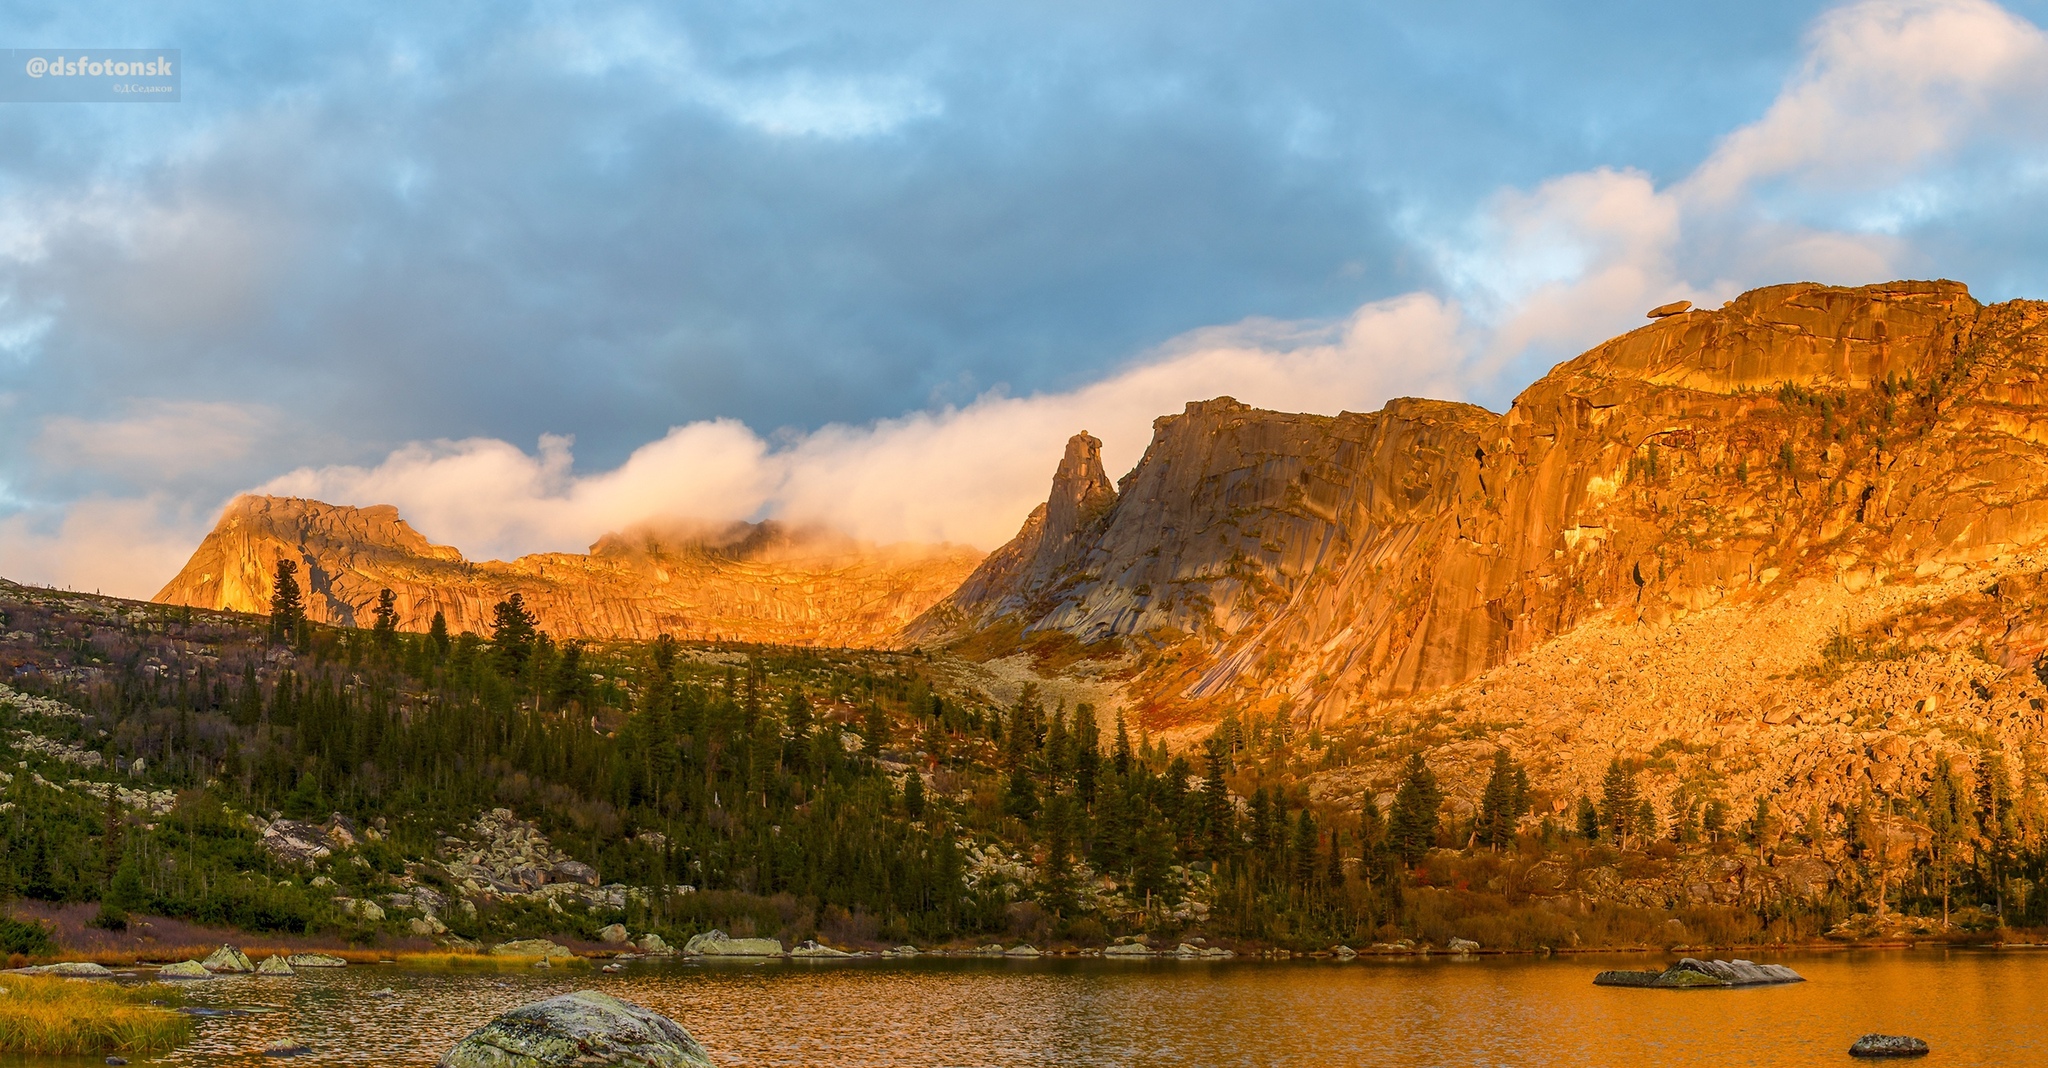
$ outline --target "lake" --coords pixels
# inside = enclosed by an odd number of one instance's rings
[[[235,977],[194,985],[195,1004],[270,1011],[199,1021],[195,1040],[174,1054],[137,1065],[277,1065],[258,1054],[267,1041],[289,1038],[308,1042],[315,1052],[291,1064],[430,1065],[452,1043],[499,1011],[548,995],[590,986],[645,1005],[680,1021],[722,1064],[810,1066],[1171,1066],[1228,1064],[1291,1066],[1525,1065],[1530,1066],[1641,1065],[1706,1060],[1717,1065],[1844,1065],[1849,1042],[1866,1030],[1918,1035],[1933,1045],[1932,1063],[1961,1066],[2048,1063],[2048,1021],[2039,992],[2048,987],[2048,951],[1921,950],[1755,955],[1795,967],[1809,982],[1782,987],[1679,991],[1593,987],[1591,977],[1603,967],[1660,967],[1666,958],[1646,956],[1255,962],[940,959],[738,964],[634,963],[623,973],[537,969],[486,973],[367,966],[304,971],[294,979]],[[368,993],[386,986],[397,996],[378,1000]]]

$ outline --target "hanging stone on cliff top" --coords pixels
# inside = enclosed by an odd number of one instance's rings
[[[630,1066],[634,1068],[715,1068],[711,1058],[683,1027],[660,1014],[593,990],[583,990],[527,1004],[502,1014],[461,1040],[438,1061],[439,1068],[577,1068],[584,1066]]]

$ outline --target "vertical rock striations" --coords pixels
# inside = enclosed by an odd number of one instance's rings
[[[1717,310],[1679,310],[1555,368],[1499,415],[1471,405],[1402,398],[1373,413],[1329,417],[1264,412],[1222,397],[1157,421],[1151,447],[1113,493],[1088,471],[1092,438],[1075,438],[1055,480],[1053,497],[961,587],[906,630],[908,639],[932,644],[1006,623],[1089,642],[1124,641],[1141,653],[1128,695],[1157,723],[1210,717],[1224,707],[1264,707],[1311,715],[1456,685],[1596,618],[1628,621],[1647,632],[1715,605],[1760,605],[1809,577],[1849,591],[1998,566],[2048,535],[2048,438],[2040,418],[2048,392],[2048,304],[2017,301],[1985,308],[1954,282],[1901,282],[1851,289],[1797,283],[1749,292]],[[1993,655],[2031,659],[2048,641],[2048,628],[2024,620],[1989,628]]]

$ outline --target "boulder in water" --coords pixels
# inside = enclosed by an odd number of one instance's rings
[[[569,949],[546,939],[522,939],[494,945],[489,951],[491,955],[504,956],[551,958],[571,958],[575,954]]]
[[[836,949],[822,944],[814,940],[806,940],[788,951],[790,956],[801,958],[823,958],[828,959],[851,958],[854,954]]]
[[[255,971],[255,966],[241,950],[229,944],[224,943],[201,963],[210,972],[221,974],[247,974]]]
[[[214,975],[201,962],[192,960],[162,966],[157,973],[157,978],[164,979],[186,980],[193,979],[210,979]]]
[[[294,968],[321,967],[345,967],[348,962],[342,958],[324,954],[311,953],[307,954],[292,954],[287,957],[287,963]]]
[[[290,977],[296,973],[286,957],[273,954],[262,961],[255,970],[257,975],[268,976]]]
[[[721,931],[715,929],[692,937],[686,944],[683,951],[686,955],[763,957],[783,955],[783,948],[779,940],[764,938],[732,938]]]
[[[502,1014],[461,1040],[438,1062],[439,1068],[566,1068],[573,1065],[617,1065],[638,1068],[713,1068],[714,1061],[684,1028],[662,1015],[596,991],[583,990],[524,1005]]]
[[[1467,954],[1478,951],[1482,946],[1478,942],[1458,937],[1452,937],[1447,944],[1447,949],[1451,952],[1457,954]]]
[[[103,965],[91,962],[62,962],[53,964],[34,967],[26,970],[38,974],[69,978],[106,978],[115,974]]]
[[[278,1040],[267,1043],[262,1052],[265,1057],[284,1058],[303,1056],[311,1053],[310,1047],[305,1043],[292,1040]]]
[[[675,950],[656,933],[650,932],[644,934],[635,944],[642,953],[651,956],[666,956],[675,954]]]
[[[1877,1034],[1864,1034],[1853,1043],[1849,1050],[1851,1056],[1868,1058],[1887,1057],[1909,1057],[1926,1056],[1931,1049],[1924,1040],[1915,1037]]]
[[[1594,985],[1677,989],[1707,987],[1732,987],[1802,982],[1804,978],[1788,967],[1774,964],[1760,965],[1744,960],[1726,961],[1686,958],[1663,971],[1604,971],[1596,974]]]

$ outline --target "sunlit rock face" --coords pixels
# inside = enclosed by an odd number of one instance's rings
[[[1460,685],[1597,620],[1628,650],[1654,649],[1674,624],[1711,615],[1750,660],[1811,662],[1830,633],[1862,627],[1897,635],[1966,624],[1993,662],[2029,664],[2048,640],[2028,558],[2048,531],[2045,304],[2023,300],[1983,307],[1957,282],[1899,282],[1855,289],[1791,284],[1748,292],[1719,309],[1671,313],[1557,367],[1498,414],[1470,405],[1402,398],[1373,413],[1329,417],[1261,411],[1222,397],[1159,420],[1145,457],[1110,491],[1087,435],[1074,438],[1044,505],[954,593],[906,630],[909,640],[937,644],[1006,624],[1094,643],[1116,638],[1136,653],[1128,698],[1156,724],[1213,718],[1225,709],[1324,717]],[[1948,585],[1988,586],[2009,571],[1999,604],[1984,612],[1956,608]],[[1741,620],[1774,610],[1769,634],[1747,634]],[[1794,627],[1779,617],[1788,603],[1813,605]],[[1901,600],[1894,591],[1918,582],[1929,596]]]
[[[546,552],[507,562],[469,562],[454,548],[431,544],[388,506],[354,508],[294,498],[245,496],[232,503],[183,569],[154,599],[161,603],[267,613],[276,563],[285,557],[297,561],[309,617],[316,621],[368,627],[381,589],[394,590],[401,629],[424,631],[437,611],[445,614],[450,632],[489,632],[494,604],[517,591],[548,633],[559,639],[648,639],[665,632],[675,637],[828,646],[886,647],[902,626],[951,590],[975,567],[983,554],[961,546],[867,545],[829,532],[792,530],[773,523],[666,529],[647,527],[601,538],[587,555]]]

